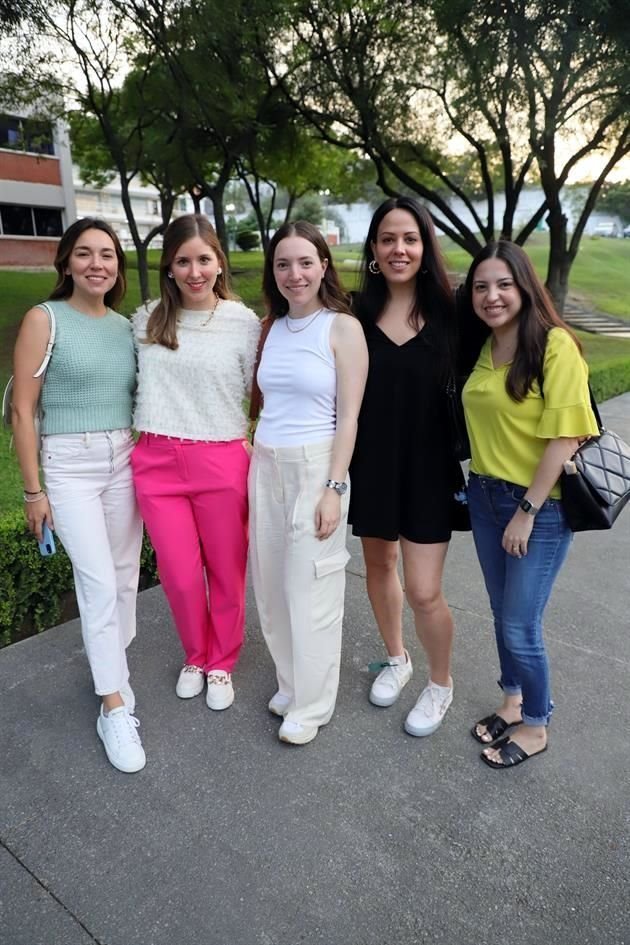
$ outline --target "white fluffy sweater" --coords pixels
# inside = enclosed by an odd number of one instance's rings
[[[179,348],[171,350],[161,345],[145,343],[147,320],[156,302],[138,309],[133,317],[133,328],[138,354],[138,384],[133,426],[140,431],[188,439],[227,441],[244,437],[248,427],[243,403],[250,391],[261,322],[255,313],[239,301],[221,300],[207,324],[208,313],[188,310],[179,310],[177,333]]]

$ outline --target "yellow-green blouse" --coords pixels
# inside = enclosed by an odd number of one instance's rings
[[[588,367],[571,337],[563,328],[552,328],[548,335],[543,368],[543,397],[536,381],[522,402],[513,401],[506,391],[505,382],[509,365],[493,366],[491,352],[491,336],[487,341],[463,390],[463,402],[471,446],[471,471],[518,484],[527,488],[531,483],[549,440],[561,437],[581,437],[600,433],[591,408],[588,386]],[[561,495],[558,483],[549,495],[557,498]]]

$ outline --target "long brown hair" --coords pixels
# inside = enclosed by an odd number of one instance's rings
[[[171,222],[164,233],[162,253],[159,266],[160,300],[149,316],[146,332],[146,342],[160,344],[172,350],[178,349],[177,330],[177,312],[181,305],[181,295],[175,281],[168,275],[175,257],[182,244],[198,236],[205,242],[218,259],[221,271],[217,276],[213,290],[216,296],[221,299],[235,298],[231,290],[226,257],[214,229],[207,218],[200,214],[187,214],[179,217]]]
[[[472,303],[474,275],[479,265],[488,259],[496,258],[505,262],[521,295],[522,303],[518,319],[517,349],[506,377],[506,391],[515,402],[522,402],[536,380],[542,393],[544,359],[548,333],[553,328],[561,328],[567,332],[582,353],[582,346],[571,329],[556,312],[552,299],[537,275],[528,256],[521,247],[508,240],[500,240],[486,245],[473,260],[464,285],[464,298],[469,317],[477,318]]]
[[[273,271],[275,251],[280,241],[286,237],[296,236],[306,239],[315,247],[320,261],[327,263],[319,290],[319,298],[323,307],[335,312],[351,314],[349,297],[342,287],[332,259],[329,247],[320,231],[310,222],[300,220],[283,224],[275,233],[270,242],[266,253],[263,274],[263,291],[267,305],[268,315],[272,318],[282,317],[288,313],[289,303],[279,291]]]
[[[421,265],[415,277],[414,303],[409,315],[409,322],[415,331],[419,330],[421,317],[431,327],[438,350],[443,372],[453,371],[456,342],[456,331],[454,299],[445,264],[431,216],[427,209],[414,198],[409,196],[400,196],[386,199],[373,214],[364,244],[359,291],[356,300],[355,307],[359,317],[364,324],[375,324],[383,313],[389,298],[389,290],[385,279],[379,269],[376,274],[370,271],[370,264],[375,262],[373,246],[377,241],[379,227],[385,216],[395,209],[404,210],[412,216],[418,227],[423,248]]]
[[[70,298],[74,290],[74,283],[72,277],[67,271],[70,257],[79,238],[82,234],[91,229],[103,232],[112,240],[117,258],[118,270],[116,281],[114,285],[104,296],[104,304],[112,309],[116,308],[124,296],[127,288],[126,277],[126,258],[117,235],[110,225],[102,219],[86,217],[76,221],[65,230],[58,244],[54,264],[57,274],[57,281],[48,299],[53,300]]]

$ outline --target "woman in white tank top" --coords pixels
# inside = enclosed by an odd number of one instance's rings
[[[267,252],[262,282],[271,321],[256,376],[265,401],[257,429],[249,480],[251,572],[262,631],[276,668],[278,690],[269,703],[269,711],[283,718],[278,737],[287,743],[306,744],[333,715],[338,686],[347,553],[345,545],[348,504],[348,466],[353,450],[368,364],[367,349],[361,327],[349,312],[347,300],[338,280],[327,244],[315,226],[303,221],[283,225],[275,234]]]

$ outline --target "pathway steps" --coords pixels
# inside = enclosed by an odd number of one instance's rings
[[[630,338],[630,322],[625,322],[620,319],[591,310],[573,299],[566,301],[564,312],[564,318],[570,326],[580,330],[612,337],[625,338]]]

